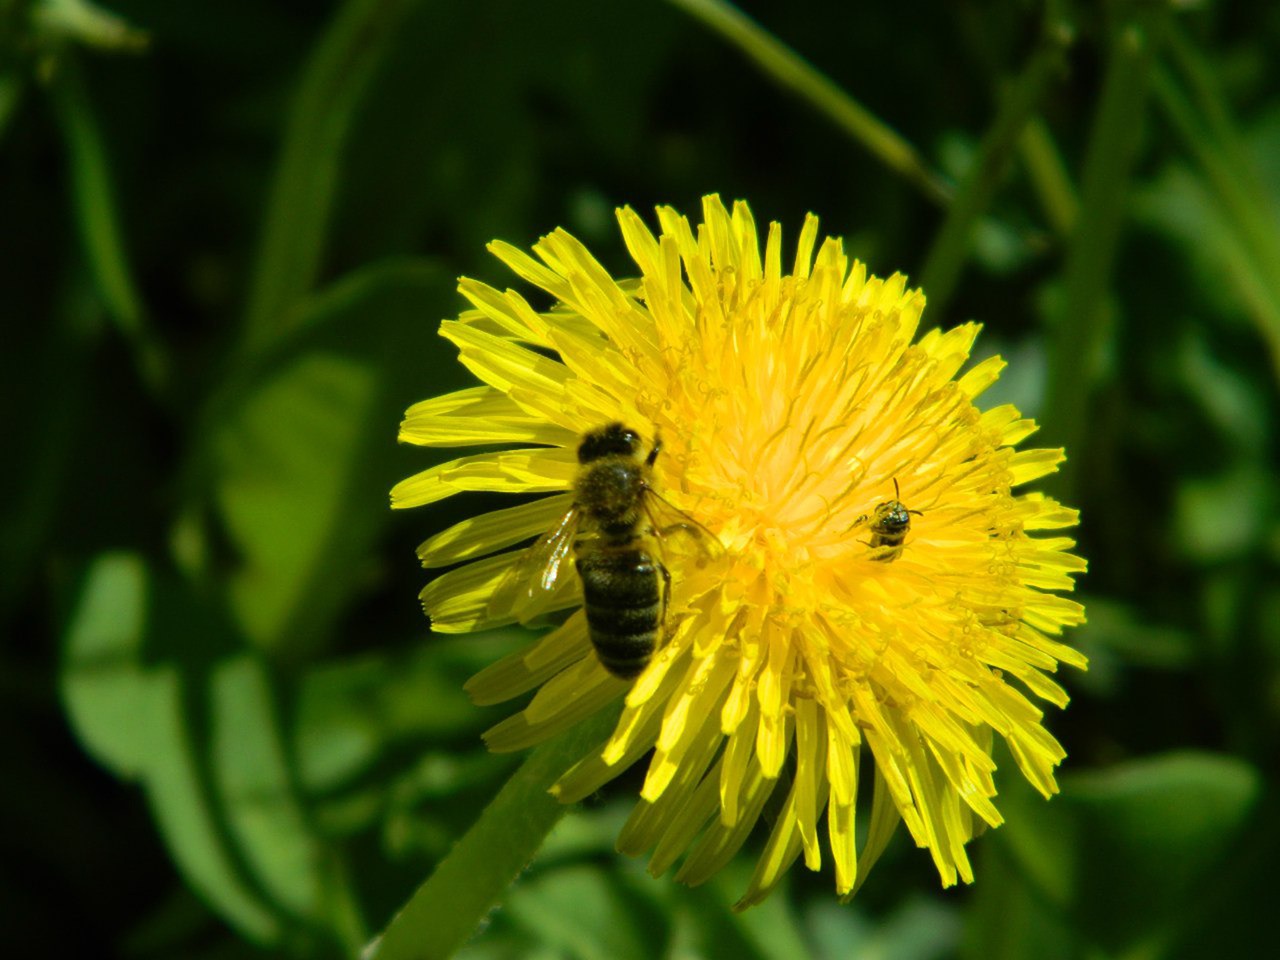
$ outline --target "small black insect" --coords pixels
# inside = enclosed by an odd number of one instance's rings
[[[869,559],[881,562],[890,562],[898,558],[903,552],[905,539],[910,530],[912,514],[922,515],[921,511],[908,509],[901,501],[897,478],[893,481],[895,489],[895,499],[877,504],[870,519],[871,538],[867,545],[873,549]],[[868,521],[868,517],[864,515],[855,522],[855,527]]]

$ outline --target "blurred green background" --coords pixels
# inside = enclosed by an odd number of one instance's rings
[[[113,1],[108,12],[71,0],[0,0],[0,299],[4,433],[0,605],[7,640],[0,655],[0,950],[11,956],[348,957],[380,930],[520,761],[483,752],[477,734],[507,711],[469,705],[461,681],[525,639],[516,632],[435,638],[418,610],[417,542],[498,499],[477,494],[393,517],[386,506],[392,483],[449,455],[395,446],[396,423],[407,404],[467,382],[435,325],[461,308],[456,276],[517,284],[482,248],[492,237],[526,245],[556,226],[569,228],[618,274],[630,269],[611,217],[614,206],[671,203],[695,216],[703,192],[750,200],[759,223],[777,219],[793,239],[807,210],[880,275],[903,270],[929,295],[926,323],[984,322],[978,357],[1001,351],[1011,366],[983,404],[1012,400],[1044,424],[1038,442],[1069,445],[1070,469],[1049,487],[1081,509],[1089,624],[1070,637],[1090,654],[1091,671],[1065,675],[1074,704],[1047,724],[1069,750],[1060,796],[1046,805],[1013,775],[999,780],[1006,826],[976,842],[977,884],[942,892],[928,858],[898,837],[852,906],[834,902],[830,877],[799,870],[764,907],[730,916],[750,861],[698,891],[651,878],[611,849],[637,785],[627,777],[561,823],[466,958],[1128,958],[1260,955],[1278,891],[1280,740],[1280,7],[1267,3],[1107,3],[743,4],[757,27],[712,2]]]

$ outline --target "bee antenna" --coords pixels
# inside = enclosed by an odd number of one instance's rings
[[[895,499],[900,500],[900,494],[899,485],[895,476],[893,482],[895,489]]]

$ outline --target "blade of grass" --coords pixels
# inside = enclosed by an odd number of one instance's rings
[[[1036,115],[1028,121],[1019,139],[1018,148],[1030,185],[1036,194],[1055,237],[1061,240],[1070,233],[1078,207],[1078,200],[1062,157],[1043,118]],[[989,24],[990,11],[975,5],[954,5],[951,12],[963,45],[994,89],[999,89],[1002,56],[997,47],[997,39]],[[1061,0],[1047,0],[1041,15],[1043,24],[1065,32],[1073,39],[1075,32],[1071,11]]]
[[[24,90],[23,77],[16,69],[0,74],[0,139],[2,139],[12,119],[16,114],[21,103]]]
[[[357,107],[395,31],[417,0],[347,0],[334,16],[303,71],[289,119],[271,189],[248,297],[242,347],[247,354],[258,351],[299,316],[290,309],[311,289],[319,273],[344,148]]]
[[[1259,196],[1263,195],[1265,190],[1242,136],[1232,116],[1225,97],[1211,67],[1193,43],[1176,24],[1171,24],[1167,43],[1168,59],[1181,74],[1188,85],[1209,131],[1217,142],[1229,155],[1234,166],[1238,167],[1237,173],[1244,178],[1245,186]],[[1159,83],[1162,69],[1156,74]]]
[[[8,334],[8,349],[0,360],[0,376],[6,386],[18,388],[5,399],[23,397],[23,416],[13,417],[5,432],[5,451],[11,462],[23,468],[10,472],[0,508],[0,568],[7,572],[0,580],[0,621],[7,621],[17,606],[29,598],[53,553],[49,548],[68,484],[76,474],[70,466],[85,419],[93,405],[90,370],[93,357],[108,324],[100,300],[88,294],[92,284],[86,264],[78,262],[60,282],[63,294],[44,322],[25,335]]]
[[[615,710],[605,710],[556,738],[534,749],[466,834],[391,921],[381,935],[366,947],[361,960],[441,960],[450,956],[468,940],[503,893],[533,857],[552,828],[569,808],[548,794],[549,788],[568,768],[609,735],[618,718]]]
[[[953,292],[968,254],[972,232],[979,218],[990,206],[1022,134],[1053,79],[1061,73],[1065,50],[1071,38],[1066,28],[1056,24],[1049,24],[1023,70],[1005,92],[995,118],[984,137],[972,168],[957,191],[921,270],[920,281],[935,320],[942,316]]]
[[[30,11],[31,21],[37,32],[52,36],[60,42],[68,40],[110,52],[138,52],[149,44],[149,35],[115,13],[87,0],[45,0]]]
[[[155,397],[166,396],[170,371],[168,355],[150,324],[132,276],[115,196],[115,192],[101,131],[90,103],[84,78],[74,54],[67,51],[47,86],[68,158],[74,214],[91,272],[109,315],[130,346],[140,377]]]
[[[1052,330],[1044,419],[1046,437],[1076,454],[1081,448],[1089,399],[1095,388],[1108,335],[1108,286],[1124,219],[1130,175],[1146,108],[1154,55],[1168,13],[1166,6],[1135,3],[1117,25],[1112,36],[1103,88],[1089,141],[1082,179],[1082,207],[1068,250],[1064,273],[1063,308]],[[1079,457],[1068,459],[1050,485],[1060,495],[1069,497],[1078,471]]]
[[[951,188],[939,174],[932,170],[911,144],[801,57],[725,0],[668,0],[701,21],[749,57],[780,85],[796,94],[833,120],[843,131],[888,167],[903,177],[933,202],[944,205],[950,200]]]
[[[1273,366],[1280,377],[1280,239],[1273,218],[1268,215],[1274,207],[1207,67],[1189,42],[1180,37],[1170,46],[1175,64],[1191,88],[1194,101],[1184,93],[1168,70],[1161,68],[1155,73],[1155,92],[1162,112],[1200,169],[1206,183],[1222,211],[1222,222],[1236,233],[1243,258],[1229,267],[1237,278],[1250,313],[1271,352]]]

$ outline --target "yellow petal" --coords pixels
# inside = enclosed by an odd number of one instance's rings
[[[524,492],[544,492],[568,489],[577,473],[576,452],[557,448],[479,454],[460,458],[419,473],[397,484],[392,490],[392,508],[401,509],[433,503],[463,491]]]
[[[526,709],[494,726],[483,735],[488,748],[495,752],[508,752],[524,749],[566,730],[590,716],[621,696],[625,689],[625,682],[607,673],[594,658],[589,658],[570,667],[545,684]]]
[[[587,633],[585,616],[579,611],[557,628],[543,635],[531,648],[513,653],[489,666],[471,678],[463,687],[476,705],[490,705],[506,701],[537,687],[575,663],[592,655]]]

